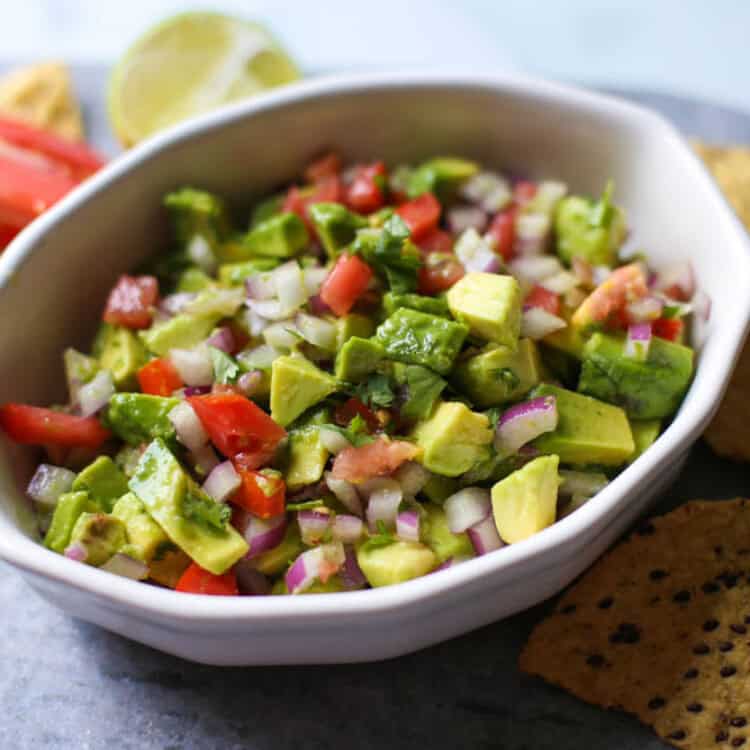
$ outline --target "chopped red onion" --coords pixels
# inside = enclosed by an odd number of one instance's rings
[[[172,349],[169,353],[169,358],[184,383],[189,386],[200,386],[212,384],[214,379],[213,363],[208,348],[203,345],[191,350],[181,349]]]
[[[343,545],[339,542],[322,545],[303,552],[290,567],[285,576],[285,581],[290,594],[298,594],[310,587],[317,578],[324,582],[338,571],[345,561],[346,557]]]
[[[254,338],[260,336],[268,325],[270,324],[270,321],[256,313],[253,309],[247,309],[244,314],[246,327],[250,336]]]
[[[336,455],[352,445],[349,441],[341,432],[331,428],[321,427],[319,431],[320,440],[325,449],[331,454]]]
[[[560,470],[559,474],[561,479],[561,484],[559,490],[560,494],[568,496],[573,495],[583,495],[590,497],[596,494],[609,484],[607,476],[601,473],[595,472],[585,472],[570,470]]]
[[[625,346],[625,356],[638,361],[645,361],[648,357],[649,350],[652,338],[652,327],[650,323],[636,323],[629,326]]]
[[[271,593],[272,587],[271,583],[267,577],[256,568],[250,560],[243,558],[235,564],[234,569],[239,592],[243,595],[267,595]]]
[[[248,514],[249,518],[243,533],[250,549],[244,558],[251,559],[276,547],[281,543],[285,535],[287,527],[286,513],[269,519],[262,519],[252,514]]]
[[[190,404],[184,401],[172,409],[167,415],[169,420],[174,427],[179,441],[191,451],[198,451],[208,443],[209,438],[199,418]]]
[[[304,283],[307,294],[311,296],[318,294],[323,282],[327,277],[329,273],[329,268],[317,266],[312,266],[305,269],[303,273],[304,279]]]
[[[34,501],[50,508],[55,506],[62,494],[69,492],[76,477],[75,473],[65,468],[43,463],[38,466],[27,487],[27,493]]]
[[[229,499],[241,485],[242,481],[234,466],[231,461],[227,460],[214,467],[209,474],[202,487],[205,492],[217,502],[222,503]]]
[[[218,349],[230,355],[235,349],[235,338],[231,329],[227,326],[222,326],[214,331],[206,340],[205,343]]]
[[[211,445],[206,444],[201,446],[197,449],[190,451],[194,466],[197,471],[205,477],[220,463],[220,461],[214,449]]]
[[[487,224],[487,215],[481,208],[474,206],[457,206],[448,210],[447,215],[448,224],[450,231],[457,235],[461,234],[468,229],[473,229],[478,232],[482,232]]]
[[[563,270],[562,266],[558,258],[554,256],[545,255],[537,256],[519,257],[510,262],[509,267],[512,274],[521,280],[530,284],[537,283],[558,273]]]
[[[467,271],[474,272],[485,272],[494,273],[499,271],[501,267],[501,259],[483,239],[474,228],[469,228],[457,239],[454,250],[455,254]]]
[[[159,304],[159,309],[170,316],[178,315],[188,304],[194,300],[197,295],[191,292],[178,292],[162,298]]]
[[[149,575],[149,567],[143,562],[123,553],[116,553],[106,562],[100,566],[101,570],[133,580],[145,580]]]
[[[277,349],[290,350],[300,341],[300,335],[293,320],[284,320],[268,326],[263,332],[263,337],[267,345]]]
[[[649,295],[629,302],[626,308],[628,318],[636,323],[646,323],[657,319],[661,317],[664,305],[663,300],[653,295]]]
[[[254,348],[243,351],[238,354],[236,358],[241,365],[248,370],[266,370],[270,369],[274,360],[281,356],[281,352],[268,344],[264,344]]]
[[[337,329],[335,325],[325,320],[300,312],[295,319],[295,326],[303,338],[311,344],[329,352],[335,352],[337,340]]]
[[[327,486],[334,495],[349,511],[358,516],[362,516],[362,504],[356,488],[352,483],[342,479],[337,479],[332,476],[331,472],[326,472],[324,476]]]
[[[567,271],[559,271],[559,272],[542,280],[540,283],[546,289],[556,294],[562,295],[578,287],[580,282],[575,274]]]
[[[78,562],[85,562],[88,555],[87,551],[83,545],[79,542],[75,542],[64,549],[64,556],[69,559]]]
[[[510,185],[506,179],[497,173],[486,171],[477,174],[467,180],[461,188],[461,194],[467,201],[479,205],[485,212],[494,213],[501,210],[512,201],[512,193]]]
[[[273,278],[270,273],[255,273],[245,279],[245,289],[247,298],[257,301],[273,299],[276,294],[276,290]]]
[[[491,511],[490,494],[489,490],[476,487],[468,487],[460,490],[446,499],[444,505],[448,526],[451,532],[455,534],[463,532],[481,521],[489,515]]]
[[[503,413],[497,425],[494,441],[494,445],[499,457],[503,458],[513,455],[523,446],[542,434],[555,430],[558,422],[558,414],[556,406],[556,398],[552,396],[543,396],[515,405]]]
[[[420,518],[419,513],[415,510],[411,509],[398,513],[396,520],[396,532],[398,537],[405,541],[419,541],[420,535]]]
[[[257,394],[263,382],[263,373],[259,370],[252,370],[254,371],[243,373],[237,380],[237,386],[246,396],[251,397]]]
[[[477,555],[483,555],[498,549],[504,546],[496,527],[493,515],[490,513],[487,517],[467,530],[467,533]]]
[[[394,475],[394,479],[401,485],[402,491],[405,497],[412,498],[416,496],[423,488],[427,482],[430,476],[430,472],[417,462],[409,461],[401,465]]]
[[[325,535],[331,523],[332,518],[330,513],[321,509],[308,509],[301,510],[296,514],[302,540],[306,545],[313,545],[319,543]]]
[[[115,388],[110,370],[100,370],[93,379],[81,387],[78,391],[78,400],[80,415],[84,417],[88,417],[94,415],[107,405],[111,396],[115,393]]]
[[[522,312],[521,331],[521,336],[535,340],[542,339],[550,334],[567,327],[566,321],[561,318],[550,313],[545,309],[538,307],[529,307]]]
[[[322,299],[319,294],[317,294],[310,297],[308,301],[311,312],[316,315],[330,314],[332,312],[330,308]]]
[[[377,531],[379,521],[384,523],[387,528],[391,529],[395,527],[398,508],[403,499],[403,491],[396,480],[384,478],[372,479],[366,515],[369,529],[373,533]]]
[[[356,556],[356,551],[349,545],[345,545],[345,560],[339,572],[339,575],[345,588],[349,590],[361,589],[367,585],[367,581],[359,566]]]
[[[339,514],[334,517],[332,528],[332,534],[333,538],[347,544],[354,543],[358,541],[361,537],[363,529],[363,523],[361,518],[353,515],[343,514]]]

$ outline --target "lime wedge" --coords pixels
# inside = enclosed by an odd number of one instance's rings
[[[301,75],[293,62],[262,26],[215,13],[191,12],[172,17],[148,31],[129,48],[112,72],[108,92],[108,106],[110,122],[119,140],[127,147],[159,130],[189,117],[298,79]]]

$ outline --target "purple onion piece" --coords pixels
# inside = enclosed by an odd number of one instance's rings
[[[362,588],[367,585],[367,581],[357,561],[355,550],[348,544],[345,548],[345,559],[342,567],[339,572],[339,576],[344,586],[348,590],[353,590]]]
[[[272,588],[271,583],[267,577],[253,566],[253,563],[245,558],[239,561],[234,568],[239,592],[243,595],[266,595],[270,594]]]
[[[331,521],[331,514],[326,512],[314,509],[301,510],[296,514],[302,540],[306,544],[315,544],[321,541],[329,528]]]
[[[184,388],[184,394],[186,398],[189,397],[203,395],[207,394],[211,392],[211,386],[207,385],[203,386],[188,386]]]
[[[498,533],[493,516],[491,514],[483,520],[469,529],[467,533],[477,555],[483,555],[489,552],[499,549],[504,545]]]
[[[396,532],[398,537],[405,541],[419,541],[420,535],[420,518],[419,513],[415,510],[407,510],[398,514],[396,521]]]
[[[278,546],[284,538],[287,527],[287,519],[285,514],[269,519],[261,519],[249,513],[248,523],[244,531],[244,537],[250,547],[244,559],[252,559]]]
[[[228,326],[222,326],[215,331],[207,338],[205,343],[218,349],[228,354],[232,353],[235,349],[236,344],[234,335]]]
[[[644,361],[647,359],[652,337],[652,327],[650,323],[637,323],[629,326],[625,346],[625,355],[629,358],[639,361]]]
[[[494,443],[495,448],[499,456],[504,458],[514,454],[523,446],[542,434],[552,431],[557,428],[558,416],[555,396],[544,396],[513,406],[502,415],[497,425]]]

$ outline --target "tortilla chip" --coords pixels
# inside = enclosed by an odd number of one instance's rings
[[[750,747],[750,519],[750,501],[739,499],[720,502],[694,501],[649,522],[595,564],[559,601],[553,614],[535,628],[520,657],[521,669],[562,687],[592,704],[631,712],[674,746],[682,748]]]
[[[67,67],[58,62],[47,62],[15,70],[0,79],[0,114],[19,119],[41,128],[49,130],[71,140],[83,140],[84,134],[80,108],[73,92]]]

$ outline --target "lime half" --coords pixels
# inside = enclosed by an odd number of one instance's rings
[[[185,13],[166,20],[146,33],[130,47],[113,71],[109,82],[108,103],[110,122],[119,140],[127,147],[159,130],[191,116],[210,110],[222,105],[298,79],[300,74],[296,66],[264,28],[256,24],[214,13]]]

